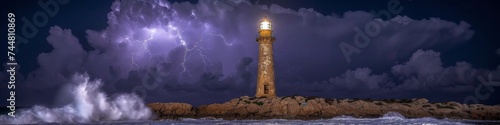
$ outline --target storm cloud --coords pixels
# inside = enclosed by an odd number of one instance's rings
[[[443,93],[472,92],[479,83],[476,76],[492,73],[498,78],[500,74],[498,68],[493,70],[476,69],[467,62],[457,62],[455,66],[443,67],[439,54],[440,48],[444,49],[465,43],[472,37],[474,33],[467,22],[461,21],[457,23],[436,18],[416,20],[402,14],[388,20],[377,18],[369,12],[353,11],[323,15],[311,9],[303,8],[295,10],[275,5],[258,5],[245,0],[237,1],[200,1],[194,4],[188,2],[176,3],[161,0],[139,1],[116,1],[112,2],[111,10],[108,14],[107,28],[102,30],[86,30],[86,39],[93,49],[86,51],[69,29],[57,26],[51,27],[46,41],[54,47],[51,52],[40,54],[37,59],[40,67],[27,75],[21,91],[31,98],[38,97],[55,97],[64,84],[69,84],[72,76],[77,73],[86,73],[92,79],[99,79],[103,81],[103,90],[110,93],[124,93],[133,92],[141,94],[147,102],[162,101],[174,101],[201,104],[220,102],[244,95],[253,96],[255,88],[258,44],[255,40],[259,21],[266,15],[271,20],[276,40],[274,44],[277,94],[281,96],[288,95],[311,95],[329,97],[357,97],[361,98],[374,97],[389,93],[400,93],[398,97],[427,97],[423,93],[429,91],[438,91]],[[370,45],[361,49],[361,53],[352,55],[352,63],[347,63],[339,46],[341,42],[353,45],[353,39],[357,32],[353,30],[354,26],[363,28],[369,21],[377,21],[387,24],[378,35],[371,38]],[[34,104],[53,105],[56,99],[31,101],[26,98],[20,102],[27,105]],[[399,60],[410,58],[405,63],[393,64]],[[382,67],[375,70],[369,67]],[[152,76],[149,74],[162,74]]]

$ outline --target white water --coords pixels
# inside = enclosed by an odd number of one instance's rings
[[[87,75],[74,75],[76,76],[72,79],[77,83],[71,87],[71,91],[73,102],[63,107],[57,108],[48,108],[40,106],[35,106],[30,109],[19,112],[16,112],[16,117],[13,117],[5,115],[0,116],[0,123],[15,124],[51,123],[88,123],[101,121],[132,120],[142,120],[151,119],[152,113],[149,108],[145,106],[141,98],[133,94],[123,94],[111,99],[103,92],[100,89],[102,83],[99,81],[90,81]]]
[[[403,125],[463,125],[475,123],[479,123],[483,124],[488,122],[482,121],[478,121],[452,120],[429,118],[431,117],[423,118],[409,119],[396,112],[390,112],[379,118],[356,118],[349,116],[343,116],[335,117],[330,119],[310,120],[289,120],[281,119],[259,120],[226,120],[210,118],[208,119],[204,118],[200,119],[195,119],[187,118],[176,121],[172,120],[162,121],[152,121],[146,122],[153,125],[174,124],[180,125],[201,124],[212,124],[235,125],[239,124],[262,125],[264,124],[269,125],[269,124],[276,125],[291,125],[293,124],[304,125],[356,125],[360,124],[365,125],[381,125],[379,124],[388,125],[394,125],[392,124]]]
[[[396,112],[390,112],[379,118],[356,118],[349,116],[343,116],[335,117],[330,119],[308,120],[290,120],[280,119],[258,120],[226,120],[215,118],[202,118],[198,119],[188,118],[183,118],[179,120],[147,121],[124,121],[104,122],[94,123],[97,124],[117,124],[138,125],[142,125],[146,124],[153,125],[163,125],[167,124],[172,125],[187,125],[198,124],[211,125],[215,124],[220,125],[456,125],[479,124],[500,124],[500,121],[492,121],[470,120],[462,120],[442,119],[438,119],[429,117],[409,119]]]
[[[200,118],[202,119],[185,118],[178,120],[151,121],[137,121],[115,122],[101,122],[95,124],[117,124],[140,125],[146,124],[153,125],[163,125],[167,124],[174,125],[183,125],[202,124],[211,125],[215,124],[222,125],[238,125],[242,124],[247,125],[456,125],[479,124],[499,124],[500,122],[496,121],[485,121],[463,120],[459,120],[439,119],[427,117],[428,118],[421,118],[409,119],[404,117],[400,114],[396,112],[390,112],[379,118],[356,118],[349,116],[343,116],[335,117],[330,119],[310,120],[290,120],[280,119],[258,120],[225,120],[214,118]]]

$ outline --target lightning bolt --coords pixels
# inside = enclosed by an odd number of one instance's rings
[[[134,40],[133,42],[142,44],[143,49],[142,52],[143,53],[147,53],[150,57],[150,61],[152,57],[151,51],[150,53],[149,48],[148,44],[150,41],[154,39],[154,36],[156,32],[156,29],[149,29],[145,28],[142,30],[147,30],[145,31],[150,32],[149,38],[147,38],[143,40]],[[133,70],[135,66],[138,70],[139,66],[136,62],[136,61],[134,57],[138,55],[135,51],[131,53],[131,57],[130,55],[132,66],[131,64],[130,70]],[[130,43],[130,38],[129,36],[125,36],[122,41],[129,41]]]
[[[181,73],[179,74],[179,78],[181,78],[185,74],[189,76],[189,77],[193,77],[191,73],[186,65],[192,55],[197,54],[202,58],[202,61],[204,65],[204,71],[208,70],[207,69],[207,66],[211,66],[212,64],[208,57],[204,54],[202,53],[207,50],[200,44],[203,42],[208,38],[213,37],[219,37],[224,42],[226,46],[232,46],[232,43],[228,43],[225,38],[222,34],[205,34],[200,40],[196,41],[192,47],[189,47],[186,42],[183,38],[181,34],[181,31],[178,30],[178,28],[171,25],[168,25],[168,27],[176,32],[176,37],[180,40],[180,44],[184,47],[184,52],[183,59],[178,68],[182,69]]]
[[[191,23],[192,20],[198,20],[198,10],[192,9],[190,14],[190,18],[186,19],[180,18],[180,13],[176,12],[176,10],[171,8],[171,6],[168,1],[159,1],[158,6],[166,9],[160,14],[157,16],[161,16],[164,18],[158,18],[163,21],[163,19],[170,19],[165,23],[163,22],[158,22],[161,24],[153,23],[157,28],[149,27],[144,27],[142,32],[138,29],[134,29],[134,34],[126,34],[121,36],[117,41],[118,43],[125,42],[130,45],[130,48],[125,48],[131,50],[130,56],[125,58],[127,61],[130,57],[131,66],[130,64],[130,70],[136,70],[144,66],[143,61],[148,57],[144,57],[146,53],[150,56],[149,60],[152,60],[154,54],[156,55],[155,51],[150,50],[156,50],[155,46],[151,45],[151,41],[156,40],[153,42],[162,41],[161,38],[166,38],[170,41],[174,40],[173,44],[177,44],[179,45],[170,46],[168,47],[183,47],[184,53],[183,52],[181,63],[177,66],[177,71],[180,71],[179,77],[181,78],[185,75],[192,77],[191,73],[190,68],[187,63],[192,59],[195,55],[200,57],[203,64],[203,70],[206,71],[210,68],[209,66],[213,65],[206,53],[207,49],[203,46],[203,42],[205,42],[210,38],[217,38],[217,41],[222,41],[225,45],[229,47],[233,45],[233,43],[229,43],[226,39],[222,34],[208,33],[207,34],[207,30],[210,29],[210,25],[204,22],[205,29],[202,33],[200,39],[187,42],[186,39],[182,36],[183,30],[175,26],[171,25],[176,22],[184,23],[186,22]],[[135,33],[148,33],[146,37],[142,36],[140,38],[136,37]],[[167,24],[168,27],[165,27],[165,24]],[[118,9],[113,11],[119,11]],[[139,30],[139,32],[135,31]]]
[[[182,35],[182,30],[176,27],[169,24],[168,27],[169,31],[173,31],[172,33],[168,34],[178,39],[179,44],[183,47],[184,51],[183,58],[177,69],[182,69],[179,75],[179,79],[186,75],[189,77],[192,77],[192,75],[187,64],[192,56],[196,55],[200,56],[203,63],[203,71],[207,71],[209,66],[212,66],[212,62],[205,53],[207,48],[203,47],[202,43],[206,41],[207,39],[212,38],[219,38],[225,45],[229,47],[233,45],[233,43],[229,43],[226,39],[222,34],[208,33],[204,33],[203,37],[201,37],[198,41],[194,42],[190,42],[186,41]],[[155,39],[155,34],[157,33],[157,29],[153,28],[149,29],[150,28],[143,28],[144,31],[150,33],[148,38],[140,40],[131,40],[131,37],[127,36],[120,38],[121,41],[131,42],[136,44],[140,44],[143,48],[142,51],[133,51],[130,56],[131,64],[130,70],[141,68],[137,62],[139,57],[144,54],[148,54],[151,61],[153,56],[149,48],[150,42]]]

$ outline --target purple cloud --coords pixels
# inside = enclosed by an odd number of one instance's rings
[[[108,14],[108,28],[101,30],[87,30],[87,39],[93,50],[85,51],[70,30],[55,26],[50,29],[47,41],[54,47],[53,51],[39,55],[38,62],[41,67],[28,75],[25,86],[31,90],[59,89],[74,73],[87,73],[91,79],[100,79],[104,82],[103,89],[111,93],[131,92],[137,86],[141,87],[144,82],[152,82],[147,77],[149,72],[158,72],[165,75],[160,76],[160,86],[147,91],[146,101],[179,101],[200,104],[226,100],[243,95],[253,95],[257,62],[257,44],[255,40],[259,21],[262,17],[267,16],[271,19],[277,40],[274,44],[276,70],[278,94],[304,94],[330,96],[343,95],[340,90],[358,91],[371,90],[357,95],[370,95],[370,91],[382,90],[388,92],[406,89],[424,89],[429,86],[446,89],[450,87],[467,88],[472,86],[475,72],[482,72],[464,62],[452,67],[442,67],[438,52],[418,50],[438,46],[445,48],[456,46],[469,40],[474,33],[467,22],[456,23],[436,18],[414,20],[406,16],[398,16],[390,20],[382,20],[389,24],[380,34],[372,39],[370,46],[363,49],[361,54],[352,56],[354,64],[347,64],[338,45],[343,41],[351,44],[356,33],[352,28],[357,26],[361,27],[369,21],[376,20],[370,12],[351,11],[341,14],[323,15],[311,9],[294,10],[275,5],[256,5],[244,0],[240,1],[200,1],[196,4],[186,3],[172,3],[159,0],[149,1],[114,1]],[[380,66],[390,68],[398,58],[406,58],[412,54],[410,61],[392,67],[392,72],[377,75],[369,68],[357,68]],[[43,94],[26,92],[28,96],[44,96],[55,97],[56,92]],[[50,100],[35,103],[51,104]],[[458,81],[459,85],[454,84]]]

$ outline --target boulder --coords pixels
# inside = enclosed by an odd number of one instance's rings
[[[424,98],[419,98],[417,99],[412,99],[413,101],[413,103],[418,104],[424,104],[428,103],[428,100]]]
[[[340,99],[342,100],[313,97],[292,96],[286,97],[264,98],[259,98],[245,96],[220,104],[215,104],[203,105],[197,108],[185,103],[150,103],[149,106],[159,119],[173,119],[185,117],[192,118],[199,118],[208,117],[228,119],[300,119],[326,119],[342,115],[364,118],[369,118],[380,117],[389,112],[397,112],[406,117],[410,118],[433,117],[440,118],[463,119],[494,120],[500,120],[500,105],[490,106],[478,104],[467,105],[456,102],[434,103],[429,103],[427,99],[421,98],[408,100],[406,99],[400,100],[394,99],[378,100]]]

